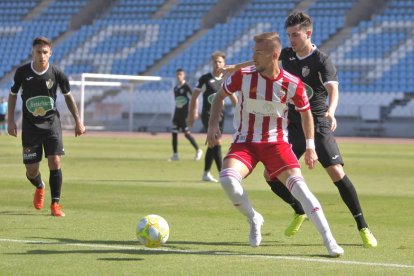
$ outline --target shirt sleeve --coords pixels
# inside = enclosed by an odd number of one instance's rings
[[[323,65],[321,70],[320,73],[321,79],[324,84],[328,82],[338,82],[337,72],[336,68],[329,57],[327,57],[322,64]]]
[[[239,70],[235,72],[229,77],[227,79],[223,84],[222,86],[225,92],[229,94],[232,94],[236,92],[241,90],[242,80],[242,75],[241,70]]]
[[[14,76],[14,82],[12,86],[11,87],[11,94],[16,95],[17,95],[22,84],[22,74],[20,69],[17,69]]]
[[[59,86],[61,90],[62,94],[66,94],[70,93],[71,89],[70,90],[70,85],[68,77],[60,70],[58,70],[58,80]]]
[[[309,100],[307,95],[305,86],[302,81],[300,81],[297,86],[296,89],[296,91],[293,97],[292,96],[292,101],[295,106],[295,109],[300,112],[303,111],[309,110],[310,108]]]

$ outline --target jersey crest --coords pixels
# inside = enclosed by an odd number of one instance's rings
[[[46,85],[48,89],[51,89],[53,87],[54,83],[52,79],[50,79],[46,81]]]
[[[303,77],[307,77],[308,76],[310,72],[310,68],[308,66],[304,66],[303,68],[302,66],[302,72],[301,72]]]

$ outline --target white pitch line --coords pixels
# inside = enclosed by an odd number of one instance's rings
[[[200,251],[192,250],[183,250],[164,248],[151,248],[127,246],[106,245],[102,244],[82,243],[75,243],[53,242],[43,241],[27,240],[23,240],[0,238],[0,242],[20,243],[29,244],[61,245],[62,246],[87,247],[92,248],[104,248],[124,250],[146,251],[175,253],[194,254],[212,255],[221,256],[230,256],[248,258],[274,259],[321,263],[328,263],[348,265],[354,265],[369,266],[393,268],[401,268],[414,269],[414,265],[397,264],[389,263],[363,262],[359,261],[347,261],[335,259],[306,258],[304,257],[278,256],[274,256],[255,254],[250,255],[248,254],[226,253],[222,252]]]

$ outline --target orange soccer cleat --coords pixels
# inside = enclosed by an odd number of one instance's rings
[[[33,204],[35,208],[39,210],[43,208],[44,200],[45,189],[43,188],[37,188],[34,194]]]
[[[62,210],[62,206],[60,205],[56,202],[55,202],[51,204],[51,215],[54,216],[61,217],[65,216],[65,214]]]

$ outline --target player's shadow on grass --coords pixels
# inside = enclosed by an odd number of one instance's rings
[[[247,242],[211,242],[189,241],[169,241],[167,245],[163,247],[154,249],[150,249],[140,246],[137,241],[89,240],[83,240],[59,238],[47,238],[47,240],[54,240],[49,242],[40,241],[34,244],[47,246],[51,245],[88,247],[98,246],[95,249],[73,250],[29,250],[25,253],[14,253],[18,255],[25,254],[35,255],[62,254],[118,254],[167,255],[177,254],[182,255],[205,255],[228,256],[241,256],[288,257],[314,257],[331,258],[323,254],[303,254],[285,253],[281,254],[273,253],[252,254],[252,253],[234,250],[200,250],[184,248],[180,245],[227,246],[242,246],[250,250],[250,247]],[[317,247],[321,247],[321,252],[326,252],[324,247],[321,243],[309,244],[291,244],[279,241],[266,241],[261,244],[260,247]],[[98,260],[117,261],[136,261],[143,259],[131,258],[98,258]],[[41,239],[45,240],[45,238],[35,237],[27,237],[33,239]],[[134,248],[122,248],[122,246],[134,246]],[[119,248],[106,248],[119,246]],[[99,250],[99,246],[102,246]]]
[[[0,211],[0,216],[34,216],[45,215],[47,215],[46,214],[36,213],[33,211]],[[51,214],[47,214],[49,217],[50,215]]]

